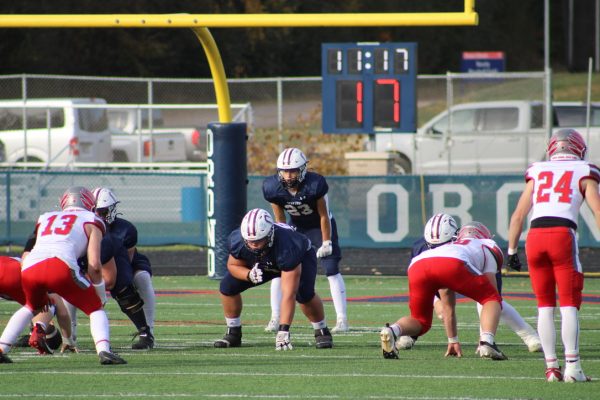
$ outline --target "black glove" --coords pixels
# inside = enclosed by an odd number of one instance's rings
[[[519,258],[517,253],[508,256],[507,265],[510,269],[517,271],[521,271],[522,265]]]

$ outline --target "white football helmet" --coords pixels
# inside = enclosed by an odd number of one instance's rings
[[[95,203],[93,194],[86,188],[78,186],[74,186],[67,189],[62,196],[60,202],[60,206],[63,211],[67,208],[81,208],[90,211],[94,211]]]
[[[298,186],[305,178],[307,170],[307,159],[302,151],[296,148],[286,148],[279,156],[277,160],[277,169],[280,182],[287,188],[292,188]],[[298,170],[299,173],[297,177],[292,179],[285,179],[282,174],[282,170]]]
[[[459,230],[458,235],[458,240],[466,239],[470,238],[479,239],[492,239],[493,236],[489,229],[483,224],[477,221],[473,221],[466,224]]]
[[[274,224],[273,220],[269,212],[263,209],[256,208],[249,211],[243,218],[240,229],[242,237],[244,240],[248,249],[258,255],[264,254],[273,244]],[[248,244],[248,242],[252,242],[259,241],[268,237],[267,244],[259,249],[251,248]]]
[[[431,245],[439,245],[455,239],[458,231],[458,226],[453,217],[448,214],[442,213],[438,213],[431,217],[426,224],[424,231],[424,237],[427,243]]]
[[[112,224],[118,215],[117,212],[116,206],[119,202],[115,195],[110,189],[106,188],[95,188],[93,192],[96,204],[96,214],[102,218],[107,224]]]

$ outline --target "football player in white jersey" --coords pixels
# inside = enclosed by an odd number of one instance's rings
[[[584,199],[594,214],[596,223],[600,228],[600,197],[599,193],[600,169],[584,160],[587,148],[583,138],[575,129],[561,129],[553,134],[547,148],[548,161],[533,163],[526,171],[526,185],[510,221],[508,241],[508,267],[520,268],[521,264],[517,254],[518,243],[526,217],[531,210],[530,226],[525,245],[530,278],[538,306],[538,331],[545,356],[547,381],[585,382],[590,380],[582,371],[579,353],[579,328],[578,311],[582,302],[583,274],[579,259],[576,232],[579,211]],[[561,324],[561,335],[565,353],[565,369],[563,375],[556,352],[556,332],[554,322],[557,287],[560,304]]]
[[[48,292],[56,293],[90,316],[90,329],[101,364],[106,365],[127,363],[122,358],[111,352],[109,338],[109,322],[102,305],[106,302],[105,282],[102,278],[100,254],[100,243],[105,229],[104,224],[93,212],[96,203],[93,195],[88,189],[81,187],[70,187],[63,195],[60,203],[62,211],[46,212],[39,217],[36,226],[36,242],[32,250],[23,261],[21,281],[26,300],[25,305],[12,316],[0,338],[0,362],[7,363],[12,362],[6,355],[22,330],[26,327],[36,313],[47,308],[50,302]],[[88,270],[89,280],[81,274],[77,259],[85,254],[88,258]]]
[[[432,299],[440,289],[448,289],[441,292],[443,302],[450,307],[444,307],[444,324],[448,338],[448,347],[445,355],[461,357],[462,351],[458,338],[455,311],[455,293],[459,293],[472,299],[483,305],[480,321],[482,327],[479,344],[479,356],[496,360],[507,360],[506,356],[500,351],[495,343],[495,335],[500,317],[502,300],[496,288],[496,271],[503,261],[502,252],[491,238],[491,232],[480,222],[470,222],[461,228],[455,241],[424,252],[412,259],[408,269],[410,316],[400,318],[394,325],[387,324],[380,333],[382,349],[384,358],[399,358],[395,342],[400,335],[419,336],[424,335],[431,327],[433,312]]]

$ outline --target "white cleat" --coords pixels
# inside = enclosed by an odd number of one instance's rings
[[[415,340],[412,337],[403,335],[405,336],[400,336],[399,340],[396,343],[396,348],[399,350],[408,350],[413,348],[415,344]]]
[[[541,352],[542,350],[542,345],[538,335],[536,334],[532,334],[534,335],[529,335],[524,338],[523,339],[524,344],[525,343],[527,347],[529,352]]]
[[[381,345],[384,358],[389,359],[398,359],[398,351],[395,345],[396,340],[396,336],[393,331],[389,324],[386,324],[386,327],[383,328],[380,333]]]
[[[339,333],[348,332],[349,328],[347,319],[341,318],[337,320],[336,325],[336,326],[331,329],[331,333]]]
[[[264,330],[266,331],[264,332],[277,332],[279,327],[279,320],[278,316],[277,318],[273,317],[268,323]]]
[[[479,354],[481,358],[486,358],[494,360],[507,360],[507,357],[499,349],[496,344],[491,344],[484,341],[480,341],[478,349],[479,350]]]
[[[577,382],[587,382],[591,381],[591,378],[585,375],[581,369],[568,368],[568,365],[565,369],[565,370],[563,378],[564,382],[572,383]]]

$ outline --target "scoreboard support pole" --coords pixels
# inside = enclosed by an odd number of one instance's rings
[[[246,134],[247,128],[245,123],[209,123],[207,130],[207,165],[208,169],[206,181],[207,205],[207,236],[208,248],[207,252],[208,262],[208,278],[221,279],[227,270],[228,248],[228,238],[230,233],[239,226],[246,212],[247,200],[247,167]]]

